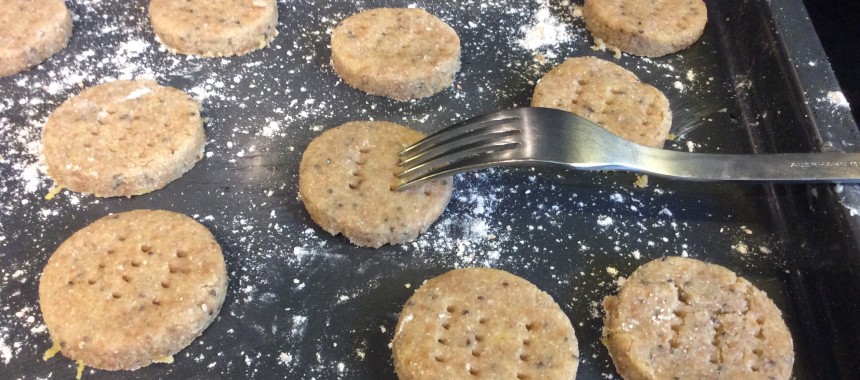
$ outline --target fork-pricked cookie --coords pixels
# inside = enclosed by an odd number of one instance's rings
[[[579,57],[568,59],[543,76],[534,91],[532,106],[560,109],[585,117],[624,139],[643,145],[653,147],[662,147],[668,135],[672,122],[672,114],[668,100],[662,92],[651,86],[641,82],[635,74],[611,62],[593,57]]]
[[[779,310],[765,293],[724,267],[683,257],[669,257],[644,264],[629,277],[616,296],[607,297],[604,302],[605,313],[603,342],[607,347],[619,374],[627,380],[644,379],[789,379],[792,371],[794,356],[792,338]]]
[[[138,80],[134,81],[116,81],[89,88],[65,102],[51,114],[42,132],[42,155],[47,166],[47,173],[58,185],[74,191],[105,197],[138,195],[162,188],[189,170],[202,158],[205,141],[199,103],[180,90],[158,85],[155,81]]]
[[[700,38],[707,21],[707,11],[703,0],[657,0],[653,1],[631,0],[586,0],[582,9],[587,29],[592,33],[593,37],[601,39],[607,44],[631,54],[650,57],[657,57],[677,52],[690,46]]]
[[[548,379],[569,380],[575,378],[578,365],[578,344],[571,322],[552,297],[524,279],[500,270],[485,268],[466,268],[451,271],[427,281],[409,299],[401,312],[392,343],[395,370],[400,380],[439,379]]]
[[[389,97],[400,101],[426,97],[438,93],[453,83],[455,75],[460,70],[460,42],[456,32],[443,21],[421,9],[413,8],[379,8],[358,13],[342,21],[332,33],[332,64],[335,70],[346,83],[367,93]]]
[[[91,367],[108,370],[132,370],[170,357],[191,343],[216,317],[224,301],[228,280],[223,256],[220,247],[206,227],[184,215],[164,210],[135,210],[102,218],[75,233],[58,247],[44,268],[39,285],[39,304],[51,338],[58,345],[63,355]]]
[[[8,76],[28,69],[44,61],[64,48],[72,34],[72,20],[71,15],[63,0],[0,0],[0,77]]]
[[[299,174],[299,191],[301,199],[313,220],[325,230],[335,235],[342,234],[356,245],[371,247],[408,242],[416,238],[418,234],[425,231],[443,212],[451,197],[453,185],[450,177],[433,181],[399,192],[392,189],[400,182],[396,175],[400,151],[424,137],[422,133],[394,123],[378,121],[348,122],[325,132],[311,142],[303,154]]]
[[[277,36],[278,10],[276,0],[271,0],[150,0],[149,14],[153,30],[166,47],[176,53],[207,57],[220,57],[246,54],[252,51],[263,48]]]

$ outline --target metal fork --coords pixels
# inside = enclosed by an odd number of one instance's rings
[[[436,178],[487,167],[556,165],[585,170],[625,170],[676,179],[700,181],[801,182],[860,182],[860,153],[723,154],[691,153],[646,147],[624,140],[585,118],[561,110],[525,107],[494,112],[455,124],[430,135],[400,152],[400,171],[397,175],[402,181],[396,189],[400,190]]]

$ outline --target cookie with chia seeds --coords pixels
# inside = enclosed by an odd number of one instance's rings
[[[153,30],[164,45],[174,53],[208,57],[221,57],[247,54],[252,51],[265,48],[277,35],[278,10],[276,0],[186,0],[182,1],[168,0],[151,0],[149,7],[149,15]]]
[[[51,339],[63,355],[91,367],[108,370],[132,370],[157,361],[166,361],[197,338],[217,316],[225,298],[228,280],[224,259],[220,246],[206,227],[185,215],[163,210],[136,210],[104,217],[78,231],[61,244],[49,259],[42,273],[39,286],[39,305]]]
[[[606,297],[603,340],[620,375],[627,379],[790,379],[794,358],[792,338],[779,310],[766,294],[744,279],[723,267],[688,258],[669,257],[650,262],[638,268],[627,280],[615,296]]]
[[[466,268],[451,271],[425,282],[406,303],[401,312],[392,343],[394,366],[400,380],[435,379],[550,379],[569,380],[575,378],[578,365],[578,343],[571,322],[552,297],[524,279],[503,271],[489,268]]]
[[[39,64],[64,48],[72,34],[72,20],[71,15],[63,0],[32,0],[28,1],[14,0],[0,0],[0,77],[8,76],[26,70]]]
[[[579,57],[568,59],[544,75],[536,86],[531,106],[561,109],[589,119],[616,135],[638,144],[653,147],[662,147],[669,133],[672,122],[672,114],[668,100],[661,91],[640,81],[636,75],[614,63],[593,57]]]
[[[582,9],[587,29],[592,33],[593,37],[630,54],[651,57],[657,57],[673,53],[687,48],[697,41],[701,36],[707,21],[707,10],[703,0],[668,0],[652,1],[630,0],[586,0]]]
[[[86,89],[76,96],[66,101],[51,114],[42,132],[43,154],[48,174],[58,185],[74,191],[105,197],[138,195],[162,188],[189,170],[202,158],[205,141],[199,103],[180,90],[158,85],[155,81],[138,80],[111,82]]]
[[[352,87],[371,94],[384,96],[402,101],[426,97],[436,94],[452,84],[460,66],[460,40],[455,30],[438,18],[421,9],[413,8],[377,8],[358,13],[342,21],[333,31],[331,43],[333,67],[340,77]]]
[[[342,234],[357,246],[379,247],[385,244],[397,244],[411,241],[427,229],[441,215],[451,197],[453,185],[450,177],[433,181],[402,191],[392,190],[400,181],[395,175],[398,170],[399,151],[425,137],[422,133],[394,123],[378,121],[360,121],[347,123],[326,131],[312,141],[303,154],[300,165],[299,178],[299,191],[301,199],[313,220],[325,230],[334,235]]]

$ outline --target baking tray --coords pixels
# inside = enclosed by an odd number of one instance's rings
[[[202,59],[171,55],[157,43],[148,25],[145,0],[68,0],[76,28],[68,48],[33,70],[0,80],[0,298],[0,377],[12,379],[71,378],[76,364],[61,356],[44,362],[40,356],[51,345],[36,302],[40,272],[50,254],[75,231],[109,213],[141,208],[167,209],[189,214],[212,230],[224,250],[230,278],[226,303],[214,323],[170,364],[155,364],[133,372],[85,371],[86,379],[196,378],[395,379],[389,344],[401,305],[424,280],[456,267],[485,266],[503,269],[526,278],[553,296],[574,323],[581,353],[579,379],[617,378],[605,348],[599,342],[603,297],[614,292],[620,279],[648,260],[667,255],[686,255],[726,266],[765,290],[780,308],[795,340],[794,378],[860,378],[860,304],[859,192],[855,187],[826,185],[744,185],[728,183],[684,183],[652,178],[647,189],[633,188],[634,175],[623,173],[574,172],[545,169],[487,170],[457,176],[453,200],[438,222],[413,244],[360,249],[315,227],[297,197],[298,164],[304,147],[322,131],[350,120],[373,119],[397,122],[427,132],[486,111],[528,104],[537,78],[568,56],[592,55],[618,62],[667,94],[674,113],[673,140],[666,149],[732,153],[856,151],[860,137],[813,29],[800,0],[707,0],[709,19],[703,38],[688,50],[656,60],[595,51],[582,21],[570,16],[570,3],[551,1],[361,1],[279,1],[280,34],[269,48],[238,58]],[[184,90],[202,101],[208,139],[206,157],[186,175],[159,191],[131,198],[103,199],[64,192],[52,201],[42,199],[52,184],[39,170],[39,130],[51,111],[82,88],[116,78],[151,77]],[[428,99],[402,103],[357,92],[339,80],[329,64],[329,34],[338,21],[358,11],[379,6],[420,6],[448,22],[461,35],[464,63],[453,87]]]

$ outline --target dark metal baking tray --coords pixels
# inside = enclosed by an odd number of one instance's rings
[[[579,379],[618,378],[600,340],[602,298],[614,292],[619,279],[650,259],[668,255],[687,255],[729,267],[767,292],[783,312],[796,346],[795,378],[860,379],[860,249],[858,245],[857,188],[828,185],[743,185],[728,183],[683,183],[652,178],[647,189],[634,188],[632,174],[555,171],[546,169],[490,170],[458,176],[453,200],[439,222],[413,244],[371,250],[354,247],[341,237],[331,237],[312,223],[297,197],[298,164],[305,145],[322,131],[353,119],[391,120],[427,132],[486,111],[528,104],[536,79],[567,56],[592,55],[618,62],[667,94],[673,106],[675,139],[666,149],[734,153],[855,151],[860,137],[849,110],[838,101],[838,86],[800,0],[707,0],[709,21],[701,41],[681,53],[651,60],[595,50],[581,20],[570,16],[569,4],[555,1],[280,2],[280,34],[271,47],[239,58],[201,59],[173,56],[160,47],[149,28],[145,0],[67,0],[75,16],[75,32],[68,48],[30,72],[0,79],[0,295],[0,378],[72,378],[75,364],[61,356],[44,362],[40,356],[50,345],[39,311],[37,293],[40,272],[50,254],[72,233],[108,213],[141,208],[162,208],[190,214],[210,228],[223,246],[230,276],[229,292],[219,318],[171,364],[155,364],[133,372],[85,371],[86,379],[151,378],[345,378],[366,379],[395,378],[388,345],[402,304],[422,281],[458,266],[492,266],[523,276],[553,296],[574,323],[581,351]],[[52,201],[43,200],[51,182],[36,171],[40,127],[52,110],[83,86],[131,76],[151,77],[189,92],[203,101],[209,153],[194,169],[164,189],[128,199],[99,199],[65,192]],[[463,42],[463,66],[454,87],[428,99],[403,103],[359,93],[340,81],[329,65],[329,32],[339,20],[364,8],[414,5],[440,16],[457,30]],[[543,47],[523,46],[524,33],[556,25],[537,23],[535,17],[548,15],[570,34]]]

